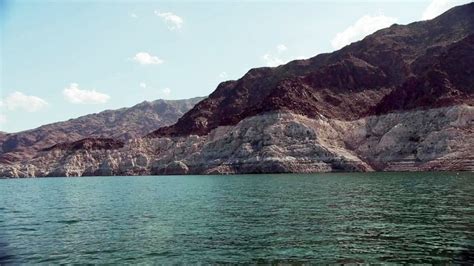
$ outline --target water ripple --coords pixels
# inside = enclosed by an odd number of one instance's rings
[[[270,175],[216,176],[107,177],[71,179],[63,178],[30,180],[1,180],[0,192],[0,263],[65,263],[69,264],[96,263],[147,263],[151,262],[182,263],[367,263],[474,263],[474,173],[373,173],[369,174]]]

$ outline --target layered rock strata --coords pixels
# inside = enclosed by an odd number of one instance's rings
[[[332,119],[323,116],[313,118],[286,112],[272,112],[246,118],[234,126],[220,126],[204,136],[193,135],[185,137],[161,138],[139,138],[130,140],[120,147],[98,149],[91,146],[79,149],[62,149],[58,147],[48,151],[43,151],[41,155],[26,164],[4,165],[0,166],[0,175],[15,177],[55,176],[128,175],[186,174],[285,173],[304,173],[338,171],[425,171],[474,170],[474,107],[466,105],[448,107],[371,116],[351,121]]]

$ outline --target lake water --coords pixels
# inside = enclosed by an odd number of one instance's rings
[[[343,263],[360,262],[474,262],[474,173],[378,173],[362,174],[342,173],[335,174],[291,175],[184,176],[60,178],[0,180],[0,263],[124,263],[157,262],[181,263],[206,262],[214,263],[305,262]]]

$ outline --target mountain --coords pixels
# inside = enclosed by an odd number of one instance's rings
[[[197,105],[174,125],[158,129],[150,136],[180,136],[194,134],[203,135],[220,126],[235,125],[243,119],[263,112],[284,110],[314,118],[320,115],[330,118],[348,120],[357,119],[368,115],[386,113],[397,110],[407,110],[422,106],[429,107],[447,106],[464,101],[464,97],[471,94],[474,75],[472,73],[473,51],[474,3],[454,8],[432,20],[412,23],[406,26],[396,24],[375,33],[334,53],[322,54],[307,60],[297,60],[275,68],[259,68],[251,70],[239,80],[224,82],[205,100]],[[402,104],[398,98],[401,94],[405,95]],[[424,94],[425,98],[413,97],[419,94]],[[434,95],[425,95],[433,91]],[[395,103],[389,99],[395,99]]]
[[[199,97],[185,100],[157,100],[150,102],[146,101],[129,108],[123,108],[115,110],[108,110],[95,114],[88,115],[62,122],[55,123],[42,126],[35,129],[9,134],[7,133],[0,136],[0,162],[14,162],[32,158],[39,150],[48,148],[58,143],[76,141],[86,138],[101,137],[113,138],[122,141],[142,136],[162,126],[175,123],[177,119],[190,109],[203,98]]]
[[[389,171],[474,170],[474,77],[474,3],[453,8],[433,20],[417,22],[406,25],[393,25],[332,53],[322,54],[306,60],[296,60],[278,67],[252,69],[238,80],[222,82],[211,95],[197,104],[174,124],[156,129],[145,137],[132,139],[123,143],[113,138],[91,139],[54,146],[40,153],[29,161],[0,166],[0,173],[5,176],[61,176],[171,174],[319,172],[336,171]]]

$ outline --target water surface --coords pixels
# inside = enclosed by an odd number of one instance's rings
[[[410,262],[414,263],[435,262],[474,262],[474,173],[386,173],[352,174],[291,175],[182,176],[51,178],[38,179],[0,180],[0,263],[101,263],[178,262],[185,263],[200,262],[221,263],[244,262],[323,262],[327,263],[364,262]]]

